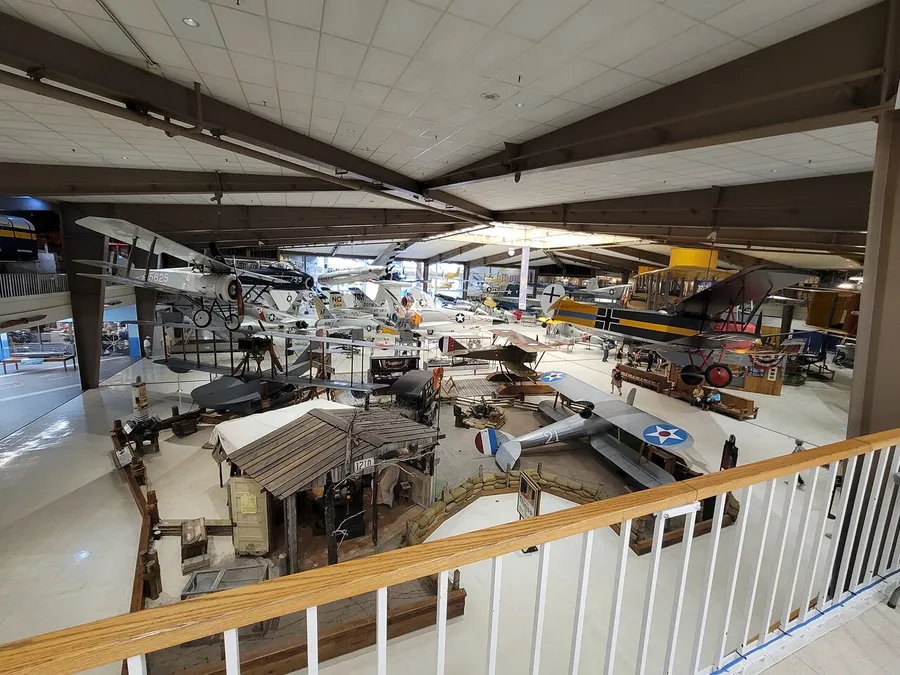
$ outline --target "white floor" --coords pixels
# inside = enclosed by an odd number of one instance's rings
[[[885,603],[881,603],[818,639],[764,672],[768,675],[900,675],[900,609],[890,609]]]
[[[151,411],[166,417],[172,404],[179,403],[175,375],[144,360],[107,381],[101,389],[88,392],[0,441],[0,643],[127,611],[132,579],[139,521],[130,493],[114,474],[109,457],[111,420],[131,416],[130,381],[140,373],[150,382]],[[849,376],[840,372],[837,384],[808,383],[800,389],[786,388],[783,397],[755,396],[761,408],[758,420],[741,422],[638,388],[636,405],[689,430],[697,441],[687,460],[702,471],[717,468],[726,435],[736,434],[742,464],[786,453],[797,435],[814,445],[843,439],[845,431]],[[208,452],[199,447],[207,438],[202,433],[181,441],[163,442],[162,454],[147,461],[160,500],[162,517],[226,516],[223,491],[209,487],[217,483],[217,472]],[[501,652],[502,672],[523,672],[528,662],[537,557],[518,554],[505,559]],[[553,546],[544,673],[562,672],[556,666],[566,663],[580,541],[565,541]],[[451,625],[448,673],[483,673],[487,620],[484,612],[489,583],[489,562],[463,570],[463,583],[470,595],[465,618]],[[606,390],[613,363],[600,363],[600,350],[578,346],[573,354],[547,353],[540,368],[559,368]],[[627,604],[623,624],[633,626],[621,636],[620,660],[624,672],[631,671],[648,558],[631,557],[627,585],[634,602]],[[616,534],[602,530],[595,539],[591,597],[594,608],[608,607]],[[432,635],[397,640],[391,647],[391,665],[407,664],[406,672],[426,672],[433,659]],[[663,551],[663,578],[653,636],[662,646],[653,650],[651,665],[657,668],[666,639],[663,627],[672,596],[663,589],[674,582],[679,546]],[[582,672],[594,672],[602,661],[608,617],[606,609],[596,609],[588,617]],[[438,530],[437,537],[513,519],[499,499],[496,512],[479,513],[475,504]],[[691,572],[706,559],[706,537],[695,542]],[[681,644],[689,644],[693,621],[686,608]],[[353,672],[374,672],[374,662],[362,655],[344,661],[369,665]],[[761,508],[751,514],[748,537],[758,536]],[[735,527],[723,533],[722,551],[729,551]],[[727,574],[729,560],[722,554],[716,578]],[[785,486],[779,486],[774,509],[783,509]],[[699,573],[692,576],[688,597],[699,592]],[[565,506],[560,500],[546,499],[545,510]],[[342,662],[327,665],[327,672],[344,672]],[[193,374],[180,380],[209,381],[206,375]],[[688,648],[679,648],[678,663],[687,658]],[[187,384],[182,402],[185,410],[190,401]],[[770,543],[780,533],[770,532]]]

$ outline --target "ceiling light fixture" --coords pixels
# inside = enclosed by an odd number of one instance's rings
[[[195,19],[191,17],[186,17],[182,19],[183,23],[191,27],[199,27],[199,22]]]
[[[500,96],[498,93],[492,92],[485,92],[481,94],[481,98],[488,100],[494,101],[495,100],[499,100]]]
[[[778,171],[778,169],[772,169],[771,172],[773,173],[777,173]]]
[[[122,160],[126,160],[129,158],[126,156],[122,156],[121,158]]]
[[[517,108],[521,108],[524,107],[524,104],[520,102],[515,104]]]

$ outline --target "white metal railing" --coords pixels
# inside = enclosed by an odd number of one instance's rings
[[[887,432],[612,499],[273,580],[250,587],[102,621],[0,647],[0,673],[26,669],[55,672],[85,668],[126,657],[130,675],[146,675],[146,653],[217,633],[223,634],[225,672],[231,675],[241,672],[238,627],[306,609],[308,673],[319,673],[319,605],[374,591],[376,603],[374,653],[370,657],[379,675],[388,673],[388,586],[437,574],[436,627],[408,636],[390,652],[394,672],[476,673],[545,673],[600,671],[607,675],[619,673],[715,673],[763,648],[778,635],[790,636],[795,630],[898,571],[900,506],[894,477],[900,467],[897,432]],[[449,571],[461,567],[463,588],[470,578],[470,603],[461,621],[479,628],[453,631],[459,642],[451,642],[447,622]],[[646,556],[631,552],[631,531],[647,531],[646,517],[652,517],[652,544]],[[578,577],[562,603],[548,603],[548,584]],[[485,671],[471,670],[472,633],[483,636]],[[730,493],[737,493],[741,508],[735,523],[723,528]],[[713,521],[707,534],[691,536],[701,508]],[[501,591],[508,578],[518,584],[514,605],[505,607]],[[535,591],[533,616],[522,612],[520,597]],[[525,558],[518,550],[538,545],[537,559]],[[672,524],[684,528],[684,535],[672,542]],[[422,653],[435,654],[434,666],[422,662]],[[483,562],[478,580],[471,565]],[[524,559],[530,576],[522,578]],[[618,535],[608,527],[618,523]]]
[[[44,274],[10,273],[8,274],[0,274],[0,298],[6,298],[64,292],[69,292],[66,274]]]

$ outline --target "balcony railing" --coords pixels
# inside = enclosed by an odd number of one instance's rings
[[[448,572],[461,567],[490,560],[490,600],[474,606],[459,621],[476,622],[487,646],[477,660],[486,664],[486,673],[529,671],[537,675],[543,656],[545,673],[579,673],[579,662],[597,673],[710,673],[792,631],[897,570],[900,546],[896,546],[900,509],[893,477],[900,467],[900,429],[841,442],[594,503],[292,575],[250,586],[33,637],[0,647],[0,672],[71,672],[126,659],[130,675],[146,674],[145,653],[223,633],[225,668],[229,675],[241,672],[238,628],[300,611],[306,611],[308,673],[318,674],[318,607],[364,593],[376,593],[376,650],[369,657],[379,675],[388,673],[388,587],[433,575],[438,577],[436,629],[405,638],[391,653],[394,664],[415,654],[416,663],[396,671],[444,675],[448,656],[456,666],[449,672],[474,672],[460,666],[480,644],[453,642],[447,626]],[[521,584],[512,607],[500,601],[504,566],[517,563],[508,554],[538,546],[533,623],[522,615]],[[552,610],[566,613],[546,622],[548,580],[568,574],[573,583],[574,596]],[[629,548],[631,525],[648,516],[654,517],[652,545],[649,555],[638,558]],[[667,520],[685,518],[684,538],[666,553],[667,564],[660,570]],[[702,536],[690,537],[700,501],[714,501],[712,530]],[[573,536],[580,539],[578,566],[554,573],[554,563],[565,564],[564,553],[578,548],[559,541]],[[736,493],[742,505],[736,523],[721,528],[728,493]],[[497,660],[501,637],[521,665]],[[499,630],[509,620],[533,625],[533,631]],[[806,476],[805,490],[796,489],[801,472]],[[592,565],[602,567],[604,574],[591,574]],[[422,658],[422,644],[433,658]],[[691,549],[701,552],[692,562]],[[835,493],[838,475],[843,487]],[[469,572],[462,570],[463,587]]]
[[[69,291],[66,274],[43,274],[11,273],[9,274],[0,274],[0,298],[7,298],[65,292]]]

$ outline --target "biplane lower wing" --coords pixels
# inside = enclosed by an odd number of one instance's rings
[[[592,412],[617,427],[646,443],[669,450],[684,450],[693,447],[694,439],[687,431],[633,406],[617,397],[613,397],[578,379],[561,371],[550,371],[541,376],[540,381],[546,383],[563,396],[573,402],[590,404]]]

